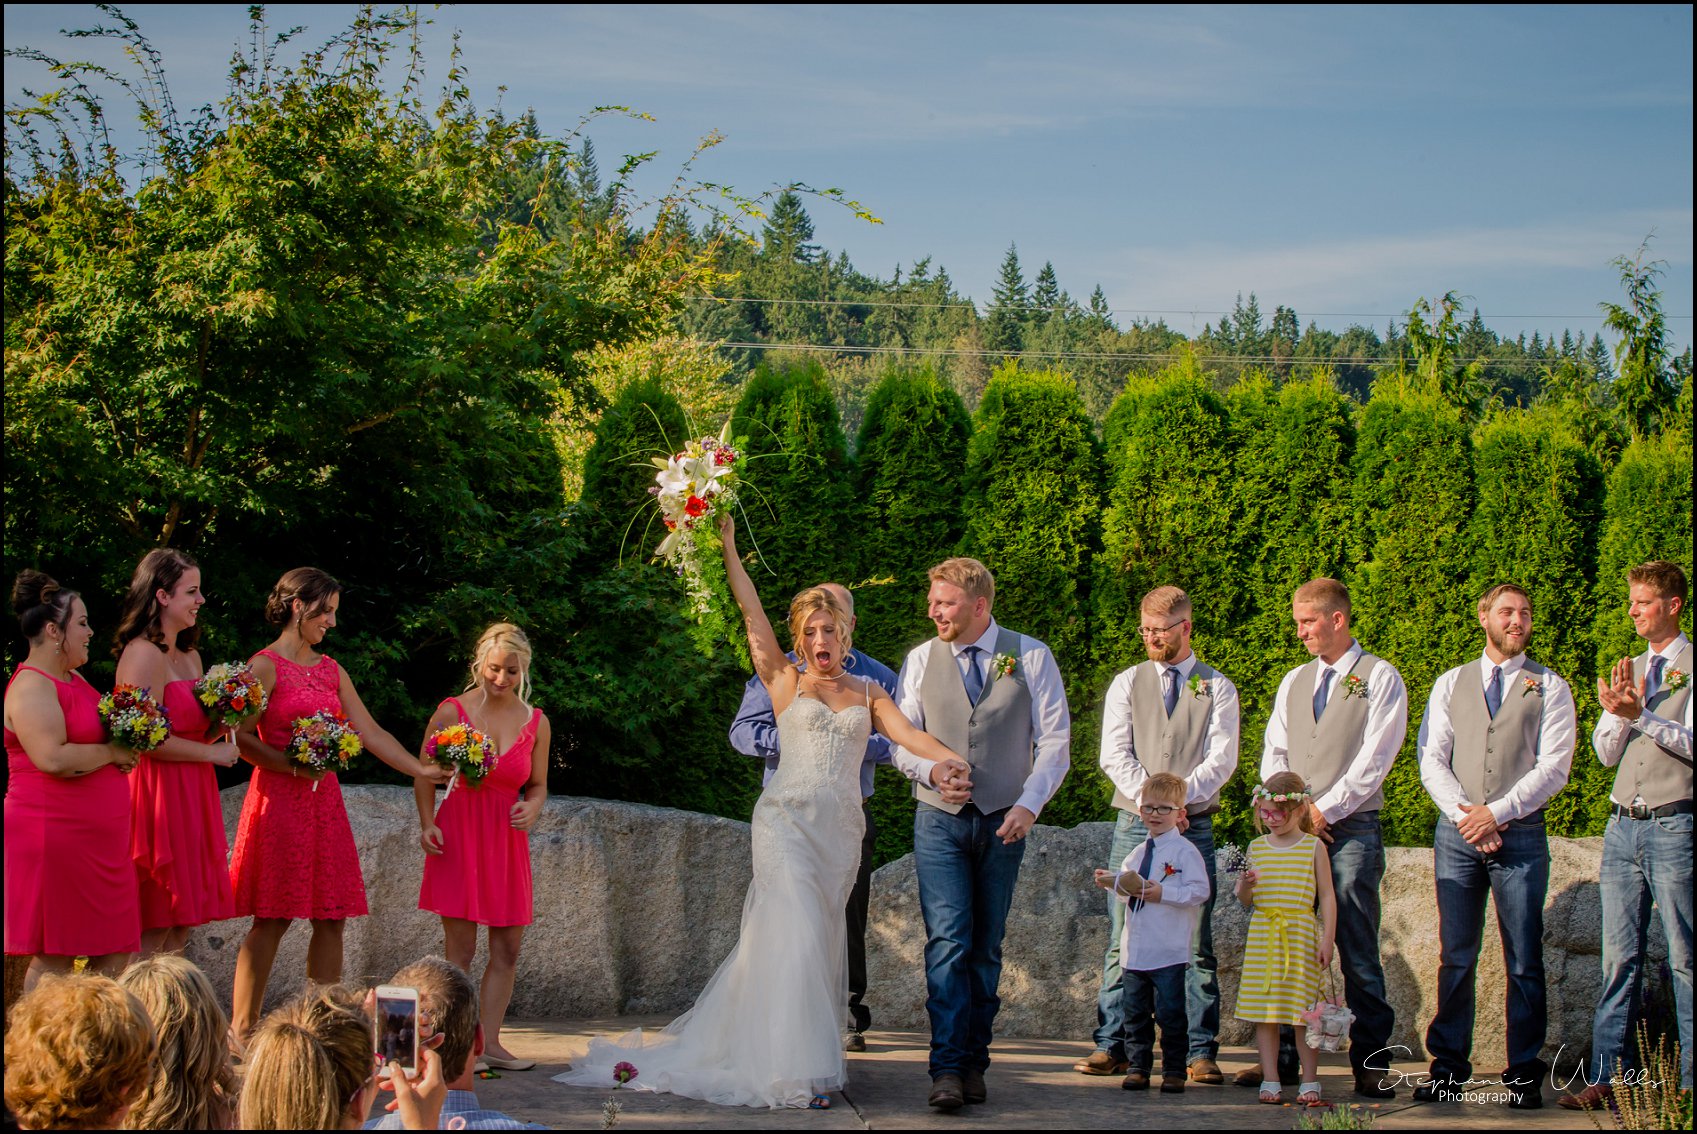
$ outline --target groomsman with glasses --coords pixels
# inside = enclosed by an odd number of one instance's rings
[[[1541,1083],[1549,1067],[1540,1059],[1547,1031],[1543,920],[1550,861],[1543,807],[1567,783],[1576,737],[1576,709],[1566,681],[1524,654],[1534,625],[1530,597],[1520,586],[1505,583],[1492,588],[1479,600],[1477,615],[1487,641],[1479,659],[1443,673],[1433,687],[1419,734],[1420,778],[1440,812],[1434,838],[1434,863],[1441,949],[1435,1015],[1425,1037],[1432,1060],[1429,1079],[1414,1089],[1415,1100],[1464,1101],[1471,1081],[1477,963],[1482,944],[1487,894],[1495,901],[1507,977],[1506,1028],[1508,1067],[1501,1080],[1509,1107],[1533,1110],[1542,1106]]]
[[[1557,1100],[1566,1109],[1583,1109],[1607,1104],[1620,1071],[1644,1071],[1644,1053],[1630,1054],[1640,1019],[1642,974],[1652,902],[1667,940],[1681,1055],[1680,1086],[1692,1090],[1693,998],[1693,710],[1690,684],[1694,661],[1691,641],[1678,625],[1688,599],[1687,577],[1678,564],[1654,560],[1629,570],[1629,616],[1648,649],[1634,658],[1619,661],[1608,678],[1597,680],[1603,713],[1593,733],[1593,747],[1604,766],[1618,766],[1611,796],[1611,815],[1605,830],[1601,871],[1603,989],[1594,1020],[1588,1087]]]

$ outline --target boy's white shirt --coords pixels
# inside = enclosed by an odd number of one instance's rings
[[[1205,864],[1199,851],[1175,827],[1153,839],[1155,849],[1149,878],[1161,886],[1161,900],[1153,903],[1136,903],[1118,890],[1131,888],[1148,838],[1137,846],[1121,865],[1115,896],[1129,905],[1120,943],[1121,966],[1128,970],[1147,971],[1191,962],[1191,944],[1201,906],[1211,894]]]

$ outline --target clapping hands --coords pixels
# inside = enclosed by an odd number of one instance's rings
[[[1643,684],[1633,682],[1632,661],[1624,657],[1614,665],[1607,681],[1601,676],[1597,680],[1599,704],[1606,712],[1628,720],[1636,720],[1642,712],[1645,696]]]

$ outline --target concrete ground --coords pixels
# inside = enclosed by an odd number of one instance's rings
[[[635,1027],[663,1027],[668,1017],[628,1017],[602,1020],[535,1020],[510,1022],[503,1030],[503,1040],[514,1054],[539,1062],[531,1072],[503,1072],[476,1085],[482,1103],[523,1119],[560,1129],[600,1129],[605,1101],[615,1096],[623,1106],[616,1125],[636,1129],[778,1129],[851,1130],[876,1129],[1124,1129],[1128,1127],[1289,1130],[1297,1124],[1298,1107],[1259,1105],[1253,1091],[1229,1085],[1230,1074],[1256,1061],[1249,1049],[1222,1050],[1220,1061],[1229,1083],[1221,1087],[1190,1086],[1183,1095],[1122,1092],[1118,1078],[1086,1077],[1071,1070],[1071,1063],[1088,1052],[1088,1041],[998,1039],[992,1050],[993,1065],[987,1076],[988,1101],[948,1115],[928,1108],[926,1064],[929,1036],[921,1032],[868,1031],[868,1051],[849,1055],[849,1085],[828,1111],[774,1110],[719,1106],[666,1094],[563,1086],[549,1078],[586,1049],[590,1035],[616,1035]],[[1596,1129],[1589,1117],[1554,1107],[1556,1091],[1546,1083],[1546,1107],[1539,1111],[1514,1111],[1495,1103],[1414,1104],[1405,1085],[1394,1100],[1370,1107],[1376,1129]],[[1321,1078],[1328,1099],[1355,1103],[1346,1056],[1322,1056]],[[1423,1065],[1398,1064],[1397,1070],[1416,1075]]]

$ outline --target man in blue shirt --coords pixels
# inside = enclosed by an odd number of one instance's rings
[[[863,1001],[867,985],[865,943],[872,864],[876,834],[872,813],[867,802],[873,794],[875,765],[890,761],[890,744],[884,737],[873,731],[869,737],[861,771],[861,786],[865,827],[857,879],[846,908],[850,1001],[848,1027],[844,1043],[845,1051],[865,1051],[864,1031],[870,1026],[870,1013]],[[757,675],[750,679],[728,737],[734,750],[765,761],[763,784],[771,779],[780,759],[777,728],[770,695]],[[851,674],[873,680],[894,696],[897,676],[888,666],[853,648],[844,664]],[[835,583],[824,583],[848,614],[851,636],[855,623],[853,598],[847,588]]]

